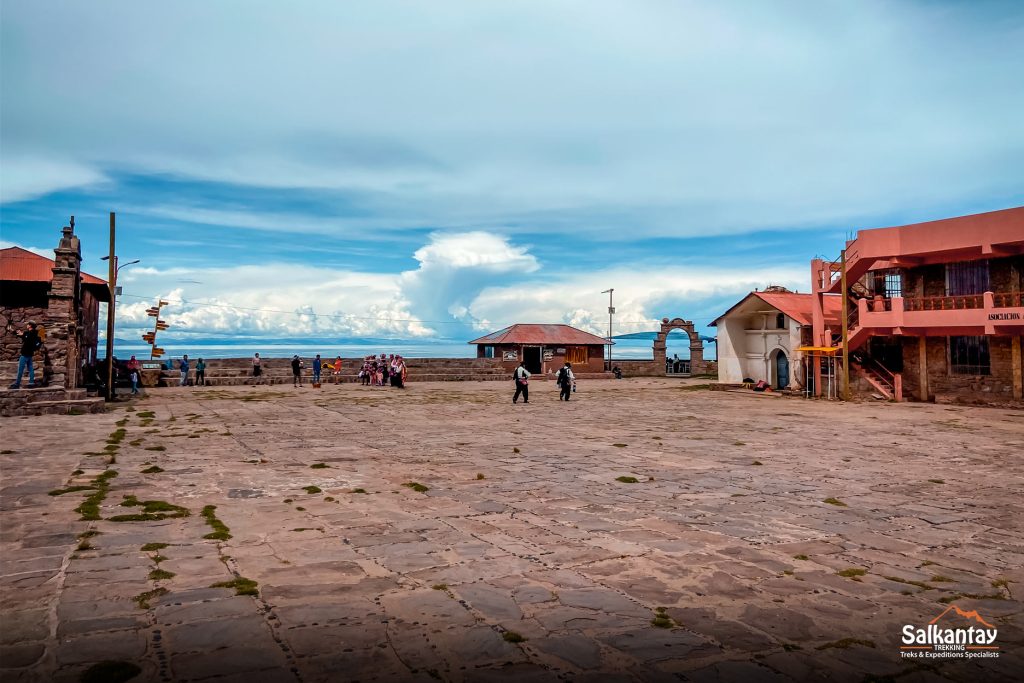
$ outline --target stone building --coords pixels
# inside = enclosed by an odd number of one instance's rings
[[[64,228],[53,260],[15,246],[0,250],[0,327],[4,328],[0,348],[0,361],[6,382],[14,375],[22,341],[14,332],[32,320],[43,328],[45,336],[43,345],[35,357],[37,383],[52,388],[73,389],[82,385],[81,364],[96,361],[98,339],[99,303],[110,301],[109,289],[105,281],[81,271],[81,255],[79,238],[74,234],[73,218],[70,225]]]
[[[812,260],[814,346],[838,346],[841,342],[840,328],[823,313],[829,297],[848,297],[848,346],[851,356],[851,389],[862,388],[899,399],[999,402],[1024,399],[1024,373],[1021,348],[1024,331],[1024,304],[1021,285],[1024,274],[1024,207],[903,226],[859,231],[845,246],[847,291],[841,291],[842,263]]]
[[[807,381],[804,376],[805,364],[801,347],[809,345],[812,339],[812,320],[813,296],[808,293],[795,293],[780,287],[771,287],[764,291],[753,291],[710,324],[717,328],[718,376],[719,382],[738,383],[748,379],[756,381],[764,380],[777,389],[804,389]],[[840,304],[838,297],[829,297],[824,300],[826,320],[835,327],[839,324]]]
[[[522,361],[530,373],[539,374],[555,372],[566,362],[571,363],[575,373],[600,373],[604,371],[605,357],[605,346],[611,343],[606,339],[564,324],[515,324],[468,343],[477,345],[477,358],[499,358],[510,374]]]

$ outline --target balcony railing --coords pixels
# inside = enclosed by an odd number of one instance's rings
[[[1021,291],[1017,292],[1007,292],[993,293],[993,307],[1000,308],[1024,307],[1024,298]]]
[[[973,295],[941,296],[910,298],[904,298],[904,311],[932,311],[977,309],[984,308],[984,294],[974,294]]]

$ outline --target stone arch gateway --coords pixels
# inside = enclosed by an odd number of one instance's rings
[[[688,335],[690,340],[690,374],[695,375],[708,374],[708,364],[704,359],[704,350],[703,343],[696,331],[692,322],[679,318],[662,318],[661,328],[654,341],[653,345],[654,361],[657,367],[665,367],[666,360],[667,336],[673,329],[680,329]]]

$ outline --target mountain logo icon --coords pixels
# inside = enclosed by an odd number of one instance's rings
[[[977,610],[964,611],[955,604],[952,604],[938,616],[929,622],[930,625],[935,624],[952,611],[955,611],[956,614],[966,619],[975,621],[987,628],[992,629],[996,629],[997,627],[983,619]]]

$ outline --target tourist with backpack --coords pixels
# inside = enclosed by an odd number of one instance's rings
[[[520,395],[524,398],[524,404],[528,402],[528,381],[531,374],[526,368],[524,362],[521,362],[514,372],[513,377],[516,387],[513,399],[513,404],[517,403]]]
[[[293,386],[302,387],[302,378],[301,374],[303,366],[303,362],[298,355],[294,355],[291,361],[291,365],[293,373]]]
[[[180,386],[187,386],[190,366],[187,354],[182,356],[179,366],[180,372],[181,373]]]
[[[568,401],[575,384],[575,378],[571,370],[571,364],[567,362],[563,366],[559,371],[557,377],[557,383],[560,389],[560,393],[559,400]]]

